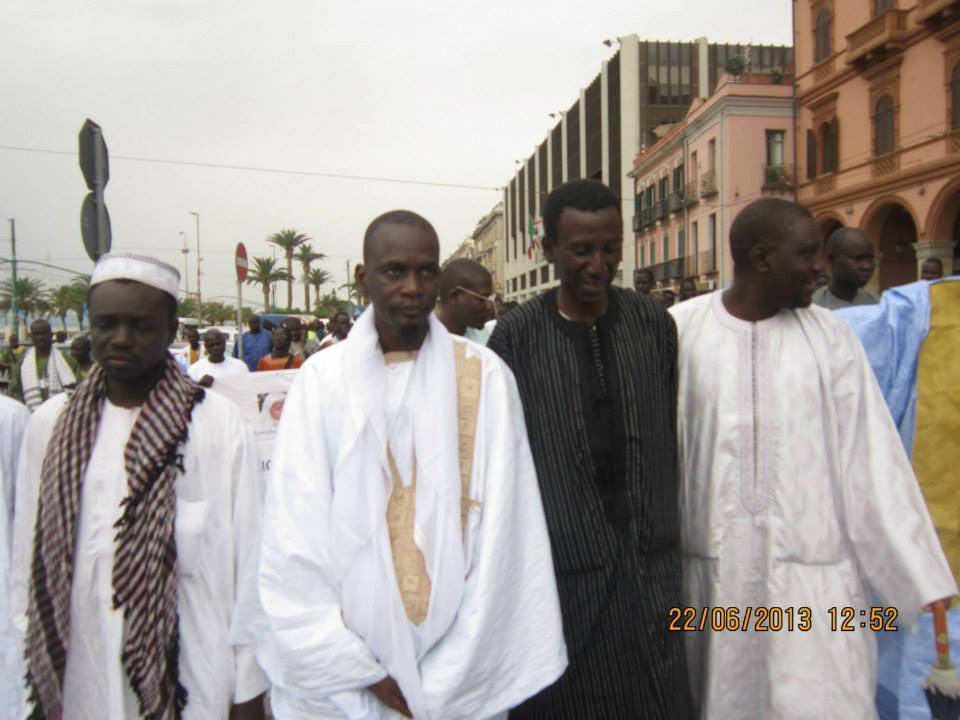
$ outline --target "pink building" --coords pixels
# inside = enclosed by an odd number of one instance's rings
[[[960,2],[956,0],[793,0],[801,163],[798,199],[813,211],[825,236],[840,225],[863,229],[878,248],[879,264],[870,289],[880,290],[918,278],[918,265],[927,257],[940,257],[948,273],[960,246]]]
[[[710,98],[695,101],[684,120],[668,129],[660,140],[637,156],[631,174],[635,181],[635,269],[650,268],[661,287],[675,287],[683,278],[695,279],[701,290],[729,285],[733,275],[728,242],[730,225],[740,209],[754,199],[770,194],[794,198],[794,121],[792,80],[779,74],[754,74],[738,79],[726,75]]]

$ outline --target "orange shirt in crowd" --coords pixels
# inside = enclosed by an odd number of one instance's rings
[[[268,354],[260,359],[257,366],[257,371],[266,371],[290,369],[294,369],[298,368],[302,365],[304,360],[302,356],[298,354],[279,358],[275,358]]]

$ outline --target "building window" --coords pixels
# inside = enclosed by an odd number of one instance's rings
[[[829,7],[825,7],[817,14],[815,24],[815,63],[819,63],[829,58],[833,54],[832,41],[833,23],[832,12]]]
[[[691,242],[690,253],[692,257],[698,255],[698,223],[694,221],[691,225]]]
[[[650,248],[650,264],[655,266],[656,262],[656,242],[651,239]]]
[[[646,188],[644,206],[649,209],[653,208],[655,201],[655,189],[653,183]]]
[[[677,257],[680,259],[686,257],[686,236],[684,228],[679,228],[677,234]]]
[[[885,94],[876,102],[874,119],[875,139],[875,155],[879,156],[892,152],[895,147],[894,102],[890,95]]]
[[[812,180],[816,178],[817,172],[817,141],[816,132],[808,128],[806,141],[807,143],[807,179]]]
[[[670,239],[669,234],[664,234],[663,239],[663,249],[662,253],[663,255],[662,262],[667,263],[670,259]]]
[[[708,171],[714,171],[716,163],[716,139],[711,139],[708,143]]]
[[[839,154],[838,139],[838,121],[835,117],[832,121],[822,123],[818,133],[819,139],[821,167],[823,173],[829,173],[836,172],[838,168],[838,158]]]
[[[640,250],[639,261],[639,267],[645,267],[646,263],[645,262],[645,252],[646,248],[645,245],[641,244],[639,250]]]
[[[698,153],[695,151],[691,153],[690,166],[690,176],[694,185],[696,185],[698,176],[699,165],[698,160]]]
[[[950,86],[951,100],[950,98],[951,106],[950,104],[952,114],[951,119],[951,125],[952,129],[960,129],[960,62],[954,68],[952,73]]]
[[[716,213],[709,215],[708,222],[708,236],[710,252],[715,254],[716,250],[716,236],[717,232],[716,221]]]
[[[535,269],[530,271],[529,275],[530,279],[529,283],[531,288],[535,287],[537,284],[537,272]]]
[[[874,16],[877,16],[888,10],[893,8],[894,5],[893,0],[874,0]]]
[[[658,195],[661,200],[665,200],[667,198],[669,191],[669,178],[665,176],[659,179]]]
[[[520,289],[525,291],[526,287],[527,276],[525,272],[524,274],[520,276]]]
[[[517,278],[515,277],[511,280],[512,292],[516,293],[517,291]]]
[[[683,166],[677,166],[673,172],[673,193],[682,195],[684,183],[684,170]]]
[[[766,130],[766,157],[768,166],[783,166],[785,161],[785,131],[781,130]]]

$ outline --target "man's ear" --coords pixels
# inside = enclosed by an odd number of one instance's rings
[[[749,251],[750,262],[754,270],[759,273],[766,273],[770,271],[769,256],[769,249],[764,242],[757,242]]]

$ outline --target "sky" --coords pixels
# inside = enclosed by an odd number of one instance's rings
[[[184,269],[183,243],[187,241],[189,290],[196,291],[196,211],[199,215],[203,298],[228,301],[236,297],[233,250],[242,241],[251,256],[271,257],[268,235],[289,227],[307,234],[335,280],[325,291],[346,282],[346,266],[360,261],[363,230],[377,214],[397,207],[418,211],[435,225],[441,240],[441,257],[450,254],[500,198],[518,160],[529,156],[555,122],[548,114],[569,107],[614,52],[601,41],[633,33],[650,40],[691,40],[704,35],[717,42],[791,43],[790,0],[754,0],[734,5],[705,0],[571,2],[567,0],[282,0],[273,3],[225,0],[4,0],[0,43],[0,218],[16,218],[17,256],[83,272],[91,270],[80,236],[80,206],[87,191],[77,163],[77,135],[86,117],[100,123],[112,158],[105,198],[112,219],[113,250],[150,254]],[[69,281],[69,273],[24,264],[19,270],[52,286]],[[0,224],[0,257],[9,258],[9,225]],[[263,297],[257,286],[244,286],[244,305]],[[303,306],[303,287],[294,289],[294,303]]]

